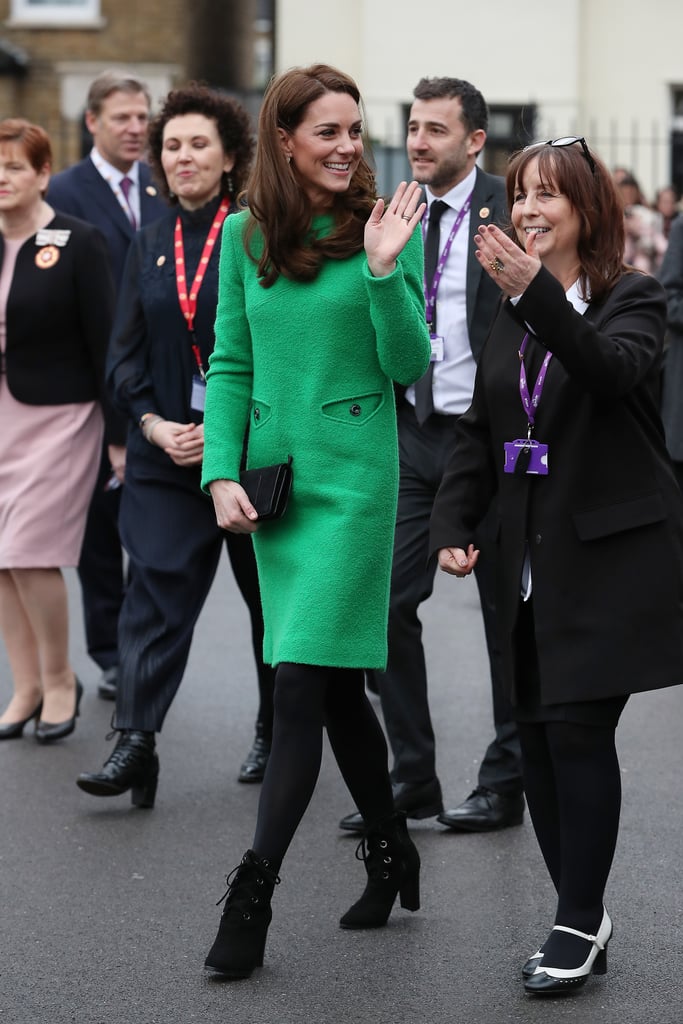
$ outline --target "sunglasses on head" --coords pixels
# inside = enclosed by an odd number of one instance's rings
[[[586,141],[584,137],[569,136],[543,142],[534,143],[524,147],[523,152],[542,146],[565,147],[580,144],[582,148],[583,154],[586,159],[593,174],[595,173],[595,162],[588,148]]]

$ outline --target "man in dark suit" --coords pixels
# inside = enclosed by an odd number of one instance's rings
[[[137,228],[158,218],[167,209],[151,180],[149,169],[141,160],[146,144],[151,101],[147,86],[124,71],[108,70],[92,81],[87,100],[86,124],[93,137],[93,149],[85,159],[51,179],[46,198],[55,209],[80,218],[98,227],[107,241],[113,276],[118,290],[129,246]],[[125,586],[124,562],[118,531],[118,513],[121,485],[124,479],[126,422],[113,414],[103,451],[99,474],[89,512],[79,570],[82,591],[86,637],[89,654],[102,670],[98,691],[102,698],[115,698],[118,660],[117,623]]]
[[[485,99],[470,83],[455,78],[423,79],[416,86],[408,124],[407,150],[414,178],[425,186],[428,209],[425,215],[426,297],[432,344],[432,361],[425,377],[399,398],[398,417],[400,480],[389,621],[389,654],[387,672],[376,675],[387,732],[395,759],[392,774],[395,806],[417,820],[433,816],[456,831],[488,831],[521,823],[524,809],[517,733],[501,680],[502,665],[496,639],[493,573],[491,563],[480,557],[477,575],[491,670],[495,735],[481,763],[477,787],[461,805],[444,813],[440,783],[436,772],[434,735],[428,704],[426,667],[418,608],[432,593],[436,565],[427,561],[431,510],[453,443],[455,423],[471,402],[476,365],[499,301],[499,290],[477,263],[473,238],[481,224],[505,220],[505,193],[503,180],[480,171],[475,162],[486,140],[488,117]],[[342,818],[341,827],[355,831],[364,827],[359,813]]]

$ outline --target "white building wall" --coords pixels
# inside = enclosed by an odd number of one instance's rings
[[[410,102],[412,89],[420,77],[445,75],[470,79],[482,92],[490,104],[538,104],[538,138],[574,133],[585,134],[609,164],[622,163],[634,169],[648,194],[668,180],[672,86],[683,87],[683,1],[675,0],[566,0],[559,8],[545,0],[524,0],[516,4],[499,0],[278,0],[276,19],[276,69],[323,60],[341,67],[357,80],[365,100],[371,136],[384,144],[399,145],[405,136],[401,105]]]

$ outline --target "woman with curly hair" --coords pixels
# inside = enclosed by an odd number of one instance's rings
[[[129,417],[125,484],[120,513],[120,535],[130,559],[131,577],[119,620],[120,661],[115,726],[119,734],[115,748],[100,771],[79,775],[78,787],[95,796],[117,796],[131,789],[134,806],[153,807],[159,768],[154,741],[180,683],[187,662],[193,631],[214,577],[224,541],[240,591],[249,609],[261,699],[255,768],[262,772],[269,747],[272,718],[272,671],[262,660],[263,620],[251,537],[226,534],[217,527],[210,503],[199,487],[204,443],[203,417],[206,367],[213,348],[221,230],[225,218],[237,209],[236,198],[244,185],[254,145],[247,112],[233,100],[195,83],[171,92],[150,129],[151,164],[172,207],[167,215],[139,232],[126,264],[108,360],[108,380],[115,402]]]

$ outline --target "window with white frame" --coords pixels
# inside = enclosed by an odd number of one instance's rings
[[[86,25],[100,21],[100,0],[11,0],[11,21],[25,24],[56,25],[72,26],[77,25]]]

